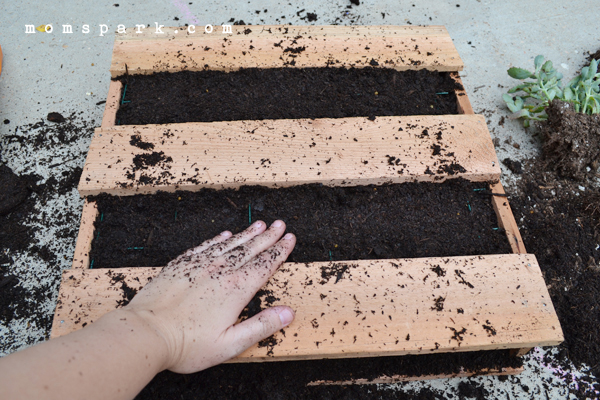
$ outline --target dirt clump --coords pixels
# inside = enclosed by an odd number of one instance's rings
[[[580,181],[597,174],[600,156],[600,115],[588,115],[581,113],[576,113],[571,103],[554,100],[546,110],[548,121],[540,125],[543,140],[542,157],[545,169],[556,172],[560,177],[574,179]]]

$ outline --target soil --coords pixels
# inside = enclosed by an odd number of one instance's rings
[[[56,156],[75,143],[91,136],[95,121],[82,121],[77,114],[72,113],[64,117],[66,121],[57,123],[40,120],[34,123],[13,127],[6,127],[0,139],[0,326],[6,327],[8,333],[0,339],[0,351],[8,351],[16,345],[11,323],[16,320],[24,319],[28,326],[45,329],[49,335],[53,311],[47,304],[52,304],[60,279],[60,271],[65,268],[66,259],[58,258],[54,251],[36,240],[36,230],[47,230],[57,241],[68,240],[75,243],[80,215],[76,207],[70,204],[59,212],[39,212],[44,206],[60,204],[65,201],[60,197],[72,192],[79,180],[82,168],[65,166],[77,159],[84,160],[84,155]],[[4,162],[19,156],[25,151],[38,151],[35,168],[48,168],[49,176],[46,180],[37,174],[15,174]],[[27,254],[45,265],[39,281],[32,282],[15,270],[15,260],[22,253]],[[29,337],[26,344],[32,344],[42,338]],[[8,119],[3,122],[9,126]]]
[[[504,360],[506,367],[521,367],[521,359],[517,357],[509,357],[506,350],[495,351],[395,357],[265,363],[236,364],[220,365],[198,373],[189,375],[181,375],[169,372],[164,372],[156,376],[136,398],[141,399],[229,399],[233,398],[254,399],[337,399],[378,398],[386,393],[377,394],[378,388],[372,385],[326,386],[306,386],[310,381],[342,379],[347,380],[359,378],[372,379],[383,376],[403,375],[418,376],[432,373],[451,372],[459,372],[463,366],[466,370],[487,368],[497,366],[497,360]],[[437,399],[433,393],[426,390],[416,395],[403,395],[387,391],[388,397],[393,393],[394,398],[417,399]],[[476,390],[477,385],[473,385],[472,390]]]
[[[566,356],[578,366],[584,363],[590,366],[593,374],[600,377],[600,196],[598,189],[592,190],[588,187],[584,192],[579,189],[580,183],[558,179],[555,174],[541,171],[539,162],[528,166],[521,189],[524,194],[518,198],[512,197],[511,204],[517,221],[521,220],[520,231],[527,251],[536,255],[564,333],[565,337],[560,358],[567,363]]]
[[[309,68],[243,69],[233,72],[210,71],[167,73],[159,73],[152,75],[128,75],[121,78],[125,92],[117,116],[117,123],[121,125],[275,119],[365,117],[385,116],[457,114],[456,89],[462,89],[447,72],[413,71],[396,71],[391,69],[366,67],[368,68]]]
[[[298,240],[288,262],[427,257],[510,253],[511,249],[504,233],[498,226],[497,218],[491,204],[491,198],[485,183],[472,183],[461,179],[438,183],[411,183],[381,186],[337,187],[310,185],[279,189],[270,189],[262,187],[243,187],[238,190],[212,190],[117,197],[104,195],[93,198],[98,204],[99,218],[95,223],[96,230],[90,256],[94,263],[92,268],[111,268],[145,266],[163,266],[189,248],[193,247],[227,229],[236,233],[246,228],[250,222],[260,219],[269,224],[276,219],[282,219],[287,223],[288,231],[295,233]]]
[[[545,169],[556,171],[559,176],[581,181],[597,173],[600,159],[600,114],[588,115],[575,112],[571,103],[554,100],[546,110],[548,121],[540,126],[544,144],[542,149],[543,159],[545,163]]]
[[[43,184],[37,184],[42,179],[36,175],[17,176],[8,166],[0,166],[0,209],[9,210],[0,214],[0,325],[7,326],[13,319],[27,317],[32,313],[32,302],[39,303],[46,300],[50,293],[47,288],[40,288],[31,292],[21,287],[19,276],[11,272],[12,258],[11,254],[23,251],[27,251],[52,264],[56,262],[54,254],[46,248],[35,245],[34,230],[28,223],[33,215],[37,214],[36,204],[52,197],[57,193],[63,193],[75,187],[81,173],[81,168],[77,168],[60,182],[52,177]],[[38,321],[38,326],[43,325],[50,327],[50,317]],[[5,184],[14,186],[3,188]]]

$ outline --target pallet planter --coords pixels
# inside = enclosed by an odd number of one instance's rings
[[[121,99],[121,82],[111,81],[102,126],[96,130],[78,189],[83,197],[103,193],[124,196],[164,191],[235,188],[245,185],[283,187],[311,183],[344,186],[413,182],[437,182],[460,177],[476,182],[497,182],[490,185],[491,202],[512,249],[512,254],[384,260],[365,260],[284,264],[266,285],[278,302],[295,308],[297,317],[284,335],[275,334],[276,346],[254,346],[231,362],[278,361],[510,349],[521,355],[534,346],[558,345],[564,338],[535,256],[527,254],[500,181],[500,168],[484,118],[474,114],[464,90],[456,90],[459,115],[361,118],[275,120],[115,126],[115,118]],[[229,71],[244,67],[359,67],[376,65],[384,68],[452,71],[457,82],[463,65],[444,27],[233,27],[233,34],[188,34],[165,28],[165,36],[129,33],[117,37],[111,69],[112,76],[211,69]],[[123,283],[137,290],[159,273],[161,268],[90,269],[89,254],[98,212],[94,202],[85,202],[72,268],[64,272],[51,337],[61,336],[92,322],[123,302]],[[135,172],[135,183],[131,183],[133,157],[144,152],[130,143],[133,134],[172,157],[168,167],[159,164],[144,171],[146,182]],[[320,280],[322,270],[343,264],[347,266],[349,279],[328,281],[307,290],[306,281]],[[435,139],[421,134],[423,130],[444,131],[443,145],[450,158],[430,152]],[[368,304],[369,310],[382,310],[360,321],[355,318],[361,304]],[[516,370],[463,371],[462,376],[484,373],[503,374],[520,372]],[[431,308],[431,296],[445,298],[444,311]],[[395,156],[406,161],[401,167],[383,161],[393,150]],[[394,382],[411,378],[396,376],[377,378],[376,383]],[[292,160],[300,153],[305,160],[330,160],[315,166],[314,162],[298,163]],[[440,167],[450,162],[462,166],[451,173]],[[255,168],[267,154],[272,168]],[[291,45],[305,48],[299,53],[284,51]],[[437,265],[445,274],[431,275]],[[191,165],[205,165],[211,167],[198,170]],[[293,141],[282,135],[294,132]],[[368,383],[355,378],[351,383]],[[313,384],[332,384],[324,380]]]

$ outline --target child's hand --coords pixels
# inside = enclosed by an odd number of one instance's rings
[[[179,373],[191,373],[213,366],[236,356],[257,342],[270,336],[290,323],[295,316],[289,307],[281,306],[270,308],[239,324],[235,325],[240,313],[252,298],[290,254],[295,244],[295,235],[289,234],[277,241],[285,231],[285,223],[276,220],[267,231],[265,222],[257,221],[242,233],[233,236],[227,231],[193,249],[189,250],[168,264],[154,280],[145,286],[123,310],[133,312],[148,322],[165,341],[169,356],[164,368]]]

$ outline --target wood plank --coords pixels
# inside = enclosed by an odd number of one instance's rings
[[[363,357],[461,351],[470,351],[555,345],[563,341],[561,328],[535,257],[527,254],[511,254],[461,257],[354,261],[329,263],[285,264],[263,288],[276,299],[271,305],[290,305],[296,312],[296,320],[282,332],[275,335],[277,345],[264,347],[254,346],[230,362],[275,361],[351,357]],[[116,307],[124,298],[122,283],[114,280],[115,274],[123,274],[125,283],[133,289],[141,289],[161,268],[123,268],[125,269],[69,270],[64,272],[51,337],[61,336],[92,322]]]
[[[458,112],[461,114],[474,114],[474,112],[463,83],[458,72],[451,74],[451,77],[463,87],[463,90],[457,89],[455,91],[457,98],[457,102]]]
[[[204,69],[230,71],[241,68],[316,67],[365,67],[375,66],[400,70],[423,69],[442,71],[459,71],[463,69],[463,63],[445,27],[436,26],[302,26],[275,25],[271,26],[232,26],[232,33],[223,33],[223,27],[215,26],[211,34],[206,33],[203,27],[196,27],[196,33],[189,33],[185,27],[162,28],[163,34],[157,34],[155,28],[145,28],[138,34],[135,28],[128,28],[124,34],[116,34],[110,71],[113,78],[127,74],[151,74],[157,72],[199,71]]]
[[[102,128],[107,128],[116,125],[116,115],[121,103],[121,93],[122,85],[121,81],[111,81],[109,87],[107,98],[105,105],[105,110],[103,115],[102,124],[101,123]]]
[[[390,376],[383,376],[373,379],[365,379],[361,378],[343,381],[332,381],[322,380],[310,382],[306,386],[330,386],[366,384],[392,384],[396,383],[416,381],[437,379],[460,378],[464,378],[485,375],[502,376],[519,374],[525,370],[522,366],[518,368],[511,368],[491,369],[487,368],[476,371],[462,371],[458,373],[450,374],[411,376],[396,375]]]
[[[461,177],[474,181],[494,181],[500,178],[499,164],[483,115],[446,115],[440,116],[379,117],[374,122],[364,118],[243,121],[134,126],[130,125],[97,129],[92,141],[78,189],[83,197],[103,192],[118,195],[128,195],[158,191],[195,190],[206,187],[217,188],[236,188],[243,185],[261,185],[271,187],[281,187],[312,183],[321,183],[332,186],[346,186],[405,182],[410,181],[440,181]],[[152,152],[164,151],[164,160],[153,166],[134,171],[134,161]],[[139,135],[142,141],[156,145],[154,150],[143,151],[130,143],[133,135]]]
[[[491,192],[498,195],[492,195],[492,204],[498,218],[499,227],[503,228],[506,232],[507,238],[511,246],[513,253],[518,254],[525,254],[527,253],[515,219],[509,204],[507,197],[503,196],[506,194],[501,183],[499,182],[490,185]]]
[[[98,210],[95,202],[90,202],[86,199],[84,202],[79,230],[72,264],[72,268],[77,269],[88,269],[90,266],[89,254],[91,250],[91,246],[95,229],[94,226],[94,222],[98,215]]]

